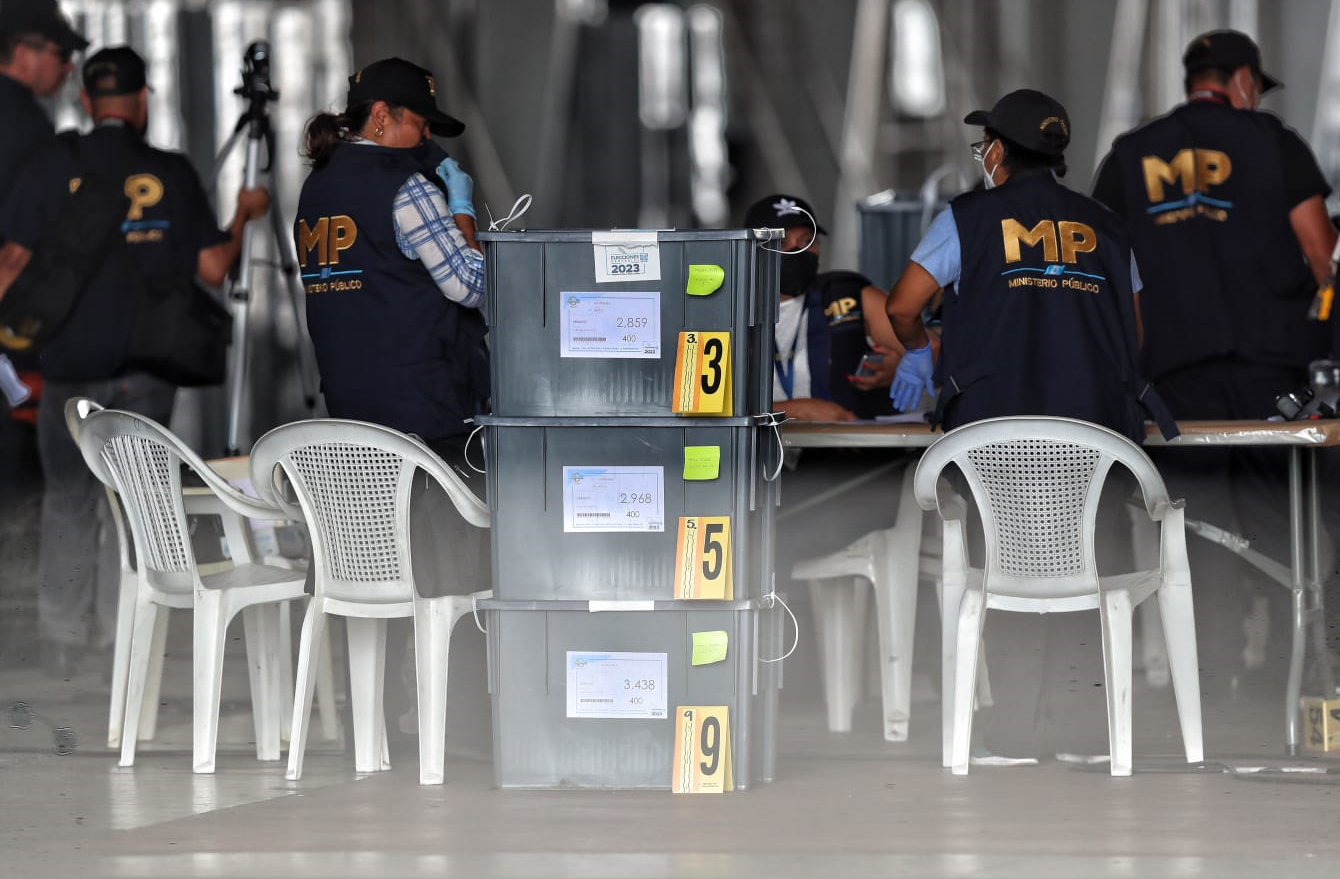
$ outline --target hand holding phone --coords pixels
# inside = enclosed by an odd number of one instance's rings
[[[861,359],[855,372],[856,376],[868,377],[876,374],[876,366],[884,361],[884,355],[880,353],[866,353]]]

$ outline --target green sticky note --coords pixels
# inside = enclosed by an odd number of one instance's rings
[[[725,278],[725,272],[721,266],[713,265],[689,265],[686,293],[693,296],[707,296],[720,288]]]
[[[728,634],[725,630],[696,632],[692,633],[692,652],[691,665],[696,666],[717,663],[726,659],[728,648]]]
[[[720,463],[720,446],[685,446],[684,454],[683,479],[688,480],[713,480],[718,478]]]

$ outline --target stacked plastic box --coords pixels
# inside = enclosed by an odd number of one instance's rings
[[[496,782],[502,788],[671,788],[677,706],[724,706],[728,710],[734,788],[773,778],[777,692],[781,678],[780,657],[780,617],[770,601],[779,442],[766,417],[771,405],[772,334],[776,318],[778,258],[765,230],[617,233],[566,230],[481,234],[487,264],[493,415],[483,421],[492,525],[494,598],[486,604]],[[730,580],[730,596],[686,599],[690,560]],[[686,561],[681,531],[714,522],[718,537]],[[715,398],[690,405],[689,362],[703,363],[702,389],[715,388]],[[692,362],[693,343],[716,338],[713,358]]]

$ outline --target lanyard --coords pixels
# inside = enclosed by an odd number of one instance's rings
[[[793,398],[795,367],[795,355],[801,334],[807,330],[808,320],[808,310],[802,309],[795,334],[792,339],[789,351],[784,354],[778,349],[774,338],[774,370],[788,400]]]

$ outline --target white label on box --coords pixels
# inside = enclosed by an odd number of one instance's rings
[[[667,718],[666,653],[596,652],[567,651],[567,718],[653,718],[662,719]]]
[[[610,231],[592,233],[592,240],[594,256],[595,277],[596,283],[661,280],[659,248],[656,231]]]
[[[613,466],[609,467],[565,466],[563,472],[564,532],[662,532],[664,528],[664,468],[660,466]]]
[[[658,359],[660,355],[660,291],[639,292],[563,292],[560,318],[561,358],[588,358]]]

